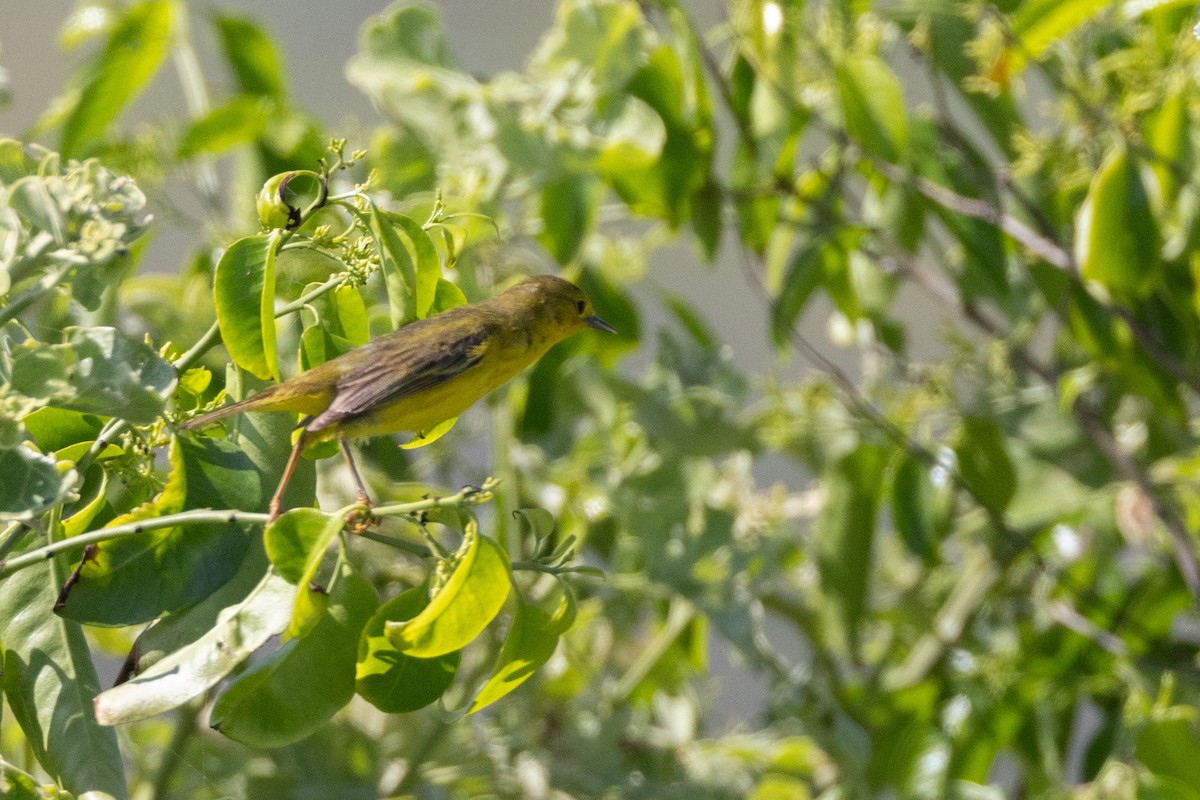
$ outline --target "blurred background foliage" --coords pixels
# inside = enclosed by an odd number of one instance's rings
[[[437,706],[396,718],[357,700],[307,739],[277,750],[248,749],[204,728],[201,703],[107,733],[89,722],[96,670],[128,650],[137,627],[95,628],[49,612],[65,563],[23,570],[0,581],[0,643],[33,642],[61,676],[52,714],[25,706],[35,693],[7,671],[0,747],[9,797],[41,797],[47,771],[73,792],[94,788],[141,797],[922,798],[1200,798],[1198,701],[1200,465],[1193,411],[1200,391],[1200,185],[1194,160],[1200,59],[1195,2],[727,1],[718,13],[673,0],[563,0],[522,70],[478,77],[458,66],[434,5],[402,3],[366,20],[345,77],[379,112],[355,131],[331,131],[292,100],[283,55],[253,19],[167,0],[79,5],[60,34],[79,68],[31,131],[8,131],[62,155],[0,148],[0,287],[7,291],[2,440],[3,504],[6,556],[35,548],[48,528],[79,534],[157,495],[166,477],[164,408],[188,412],[223,385],[225,354],[215,349],[177,379],[169,368],[213,323],[209,276],[224,246],[257,230],[252,201],[263,181],[284,169],[314,169],[332,132],[367,154],[346,173],[418,220],[441,207],[451,223],[433,238],[445,278],[477,301],[523,273],[558,272],[578,282],[621,336],[572,338],[427,449],[402,452],[389,439],[367,443],[368,477],[379,500],[411,499],[413,489],[501,479],[481,525],[516,555],[524,544],[513,510],[543,506],[605,578],[575,580],[579,614],[539,673],[481,715],[458,720]],[[656,254],[681,241],[693,250],[696,281],[715,260],[762,301],[735,323],[770,342],[789,369],[753,370],[716,333],[723,297],[697,308],[655,274]],[[285,304],[340,270],[366,280],[370,330],[391,327],[370,253],[346,248],[337,258],[282,252],[276,289]],[[420,569],[380,547],[354,542],[355,564],[384,597],[420,580]],[[155,590],[161,609],[180,610],[227,580],[180,557]],[[155,77],[175,84],[190,113],[130,125],[125,109]],[[192,253],[178,266],[144,260],[147,239],[172,225],[189,231]],[[486,676],[500,640],[493,630],[459,668],[464,683]],[[282,368],[295,370],[305,323],[300,313],[278,327]],[[226,74],[201,73],[192,34],[210,25]],[[130,408],[113,452],[96,440],[114,405]],[[322,498],[350,495],[333,461],[320,463]],[[277,476],[255,468],[247,505]],[[198,544],[219,550],[230,533],[215,525]],[[98,381],[77,380],[82,359]]]

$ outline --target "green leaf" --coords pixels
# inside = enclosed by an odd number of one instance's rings
[[[558,5],[554,24],[531,58],[529,72],[544,79],[565,74],[573,76],[584,70],[600,95],[618,90],[627,84],[645,59],[645,45],[648,29],[638,4],[632,0],[618,0],[606,2],[589,2],[585,0],[568,0]]]
[[[501,547],[488,537],[481,535],[470,525],[452,571],[441,587],[435,591],[428,606],[409,621],[387,623],[385,629],[387,637],[399,651],[416,657],[431,658],[460,649],[477,637],[499,612],[510,590],[511,569],[507,555]]]
[[[274,303],[275,297],[275,265],[281,234],[277,231],[245,237],[234,242],[221,257],[214,276],[214,296],[217,318],[223,341],[233,361],[241,368],[262,379],[279,380],[279,374],[276,345]]]
[[[380,264],[389,302],[390,316],[393,328],[398,328],[418,319],[415,296],[416,268],[413,255],[408,249],[382,209],[372,205],[369,220],[369,224],[380,259]]]
[[[772,307],[771,329],[772,337],[778,348],[789,348],[792,328],[815,290],[821,283],[825,271],[824,262],[828,254],[837,253],[836,249],[824,246],[819,242],[812,242],[800,249],[789,262],[779,295]]]
[[[400,713],[416,710],[436,701],[452,683],[460,661],[459,650],[431,658],[419,658],[403,653],[394,646],[384,632],[386,623],[411,619],[429,604],[428,587],[418,586],[404,592],[381,606],[364,627],[359,643],[355,690],[365,699],[386,713]]]
[[[1120,146],[1110,154],[1093,180],[1086,199],[1076,216],[1075,253],[1083,278],[1100,284],[1119,297],[1143,297],[1154,291],[1162,275],[1161,238],[1156,218],[1140,174],[1140,167],[1135,157]]]
[[[114,731],[96,725],[91,704],[100,687],[81,627],[51,613],[62,581],[49,561],[19,571],[0,581],[0,639],[3,643],[2,676],[4,695],[38,763],[71,793],[102,791],[121,798],[127,797],[123,763]]]
[[[299,586],[305,576],[311,554],[317,549],[317,545],[324,539],[320,552],[324,553],[341,526],[329,532],[331,517],[314,508],[292,508],[266,527],[264,534],[264,545],[270,562],[284,579]]]
[[[402,450],[414,449],[425,446],[435,441],[445,435],[453,428],[459,417],[453,417],[436,424],[428,430],[418,432],[413,438],[399,446]]]
[[[174,35],[173,24],[174,4],[168,0],[152,0],[128,7],[111,33],[104,49],[88,68],[78,101],[64,123],[60,149],[64,158],[82,158],[105,133],[109,125],[142,90],[155,74],[170,48]]]
[[[42,452],[47,453],[60,450],[70,445],[86,442],[94,442],[105,422],[101,416],[47,406],[36,410],[23,417],[21,421],[32,440]]]
[[[201,153],[219,153],[237,145],[251,142],[261,137],[271,120],[274,104],[256,95],[239,95],[191,122],[176,147],[176,157],[184,161]]]
[[[1016,470],[1006,448],[1003,434],[996,421],[990,417],[971,416],[964,418],[954,449],[958,473],[974,495],[995,513],[1003,512],[1015,494],[1017,486]]]
[[[234,577],[217,592],[196,605],[154,623],[138,639],[135,647],[137,676],[100,694],[95,701],[95,712],[101,724],[112,725],[136,721],[176,708],[214,687],[261,646],[284,630],[290,618],[295,587],[270,571],[261,547],[257,545]]]
[[[214,16],[213,21],[218,34],[223,54],[233,70],[241,92],[250,95],[266,96],[276,99],[283,99],[285,95],[282,63],[277,47],[266,32],[247,17],[233,14],[223,13]]]
[[[1190,169],[1192,152],[1191,127],[1188,108],[1190,92],[1182,88],[1168,95],[1147,124],[1146,143],[1157,157],[1150,162],[1150,166],[1161,188],[1164,205],[1170,207],[1177,199],[1180,187],[1176,174],[1169,166],[1173,164],[1183,171]]]
[[[1081,24],[1112,5],[1107,0],[1026,0],[1011,17],[1012,33],[1019,41],[1020,45],[1006,50],[1008,75],[1015,75],[1021,72],[1029,60],[1036,60],[1056,41],[1060,41]]]
[[[353,346],[362,346],[370,339],[367,309],[361,293],[358,288],[342,284],[331,292],[332,307],[338,324],[338,332]]]
[[[543,187],[540,199],[540,215],[544,226],[537,239],[562,266],[570,263],[578,251],[583,240],[594,224],[597,202],[597,195],[593,188],[594,180],[589,176],[572,175],[550,182]]]
[[[491,676],[474,698],[467,713],[480,711],[513,691],[530,677],[554,655],[561,633],[569,627],[574,617],[574,597],[568,589],[563,595],[563,603],[555,614],[550,614],[535,606],[519,601],[515,615]]]
[[[29,339],[13,350],[11,386],[15,391],[53,406],[97,415],[114,416],[137,423],[150,423],[158,418],[177,380],[175,369],[144,343],[129,340],[114,328],[71,328],[65,344],[49,345]]]
[[[435,299],[442,273],[440,258],[434,245],[428,234],[419,223],[407,216],[391,212],[385,212],[388,220],[397,227],[402,239],[410,250],[410,256],[413,260],[414,268],[414,279],[413,295],[416,306],[417,319],[428,318]]]
[[[888,65],[876,56],[856,55],[838,66],[836,72],[839,94],[847,132],[868,152],[890,161],[898,161],[908,146],[908,123],[903,94],[900,83]]]
[[[722,214],[724,198],[719,184],[710,180],[694,192],[691,199],[692,213],[692,227],[705,259],[710,264],[714,262],[719,251],[724,225]]]
[[[315,731],[351,700],[355,690],[355,668],[360,634],[379,604],[372,586],[354,571],[344,559],[340,559],[332,584],[330,601],[327,610],[306,637],[289,639],[277,650],[236,679],[217,700],[210,717],[210,725],[233,740],[257,747],[277,747],[301,740]]]
[[[186,525],[100,542],[94,555],[83,564],[78,582],[72,587],[59,613],[70,619],[91,624],[119,626],[145,622],[165,612],[177,611],[206,597],[235,575],[248,550],[249,538],[242,525],[228,522]],[[170,447],[170,473],[166,487],[154,500],[109,522],[109,527],[178,512],[186,508],[257,509],[263,493],[259,474],[244,451],[225,440],[176,438]]]
[[[18,180],[8,189],[8,205],[23,220],[27,221],[34,230],[44,231],[51,234],[57,244],[64,247],[67,243],[63,213],[50,194],[46,181],[41,175],[24,177]]]
[[[1138,760],[1153,773],[1163,777],[1177,779],[1187,786],[1194,787],[1200,786],[1200,740],[1195,709],[1188,707],[1174,707],[1165,711],[1162,715],[1148,723],[1137,735],[1135,752]]]
[[[430,312],[430,316],[467,304],[467,298],[461,289],[454,283],[445,279],[439,279],[434,302]]]
[[[321,514],[324,519],[323,527],[313,535],[314,518],[305,516],[306,529],[302,538],[306,540],[294,544],[285,551],[279,543],[277,553],[284,552],[287,556],[285,563],[289,572],[295,574],[299,557],[304,556],[297,584],[300,588],[295,597],[292,618],[285,633],[286,637],[305,637],[319,623],[327,609],[329,598],[326,588],[316,582],[317,574],[332,543],[345,526],[344,521],[338,517]],[[296,552],[296,548],[307,543],[310,548],[303,554]]]
[[[35,452],[27,447],[0,448],[0,473],[4,478],[0,483],[0,520],[32,519],[65,499],[72,486],[72,481],[57,470],[55,459]]]
[[[931,565],[935,559],[937,544],[937,528],[934,491],[929,465],[916,455],[909,453],[904,455],[897,468],[892,483],[891,505],[893,518],[897,531],[908,550]]]
[[[885,451],[879,446],[863,444],[835,464],[824,477],[825,502],[817,523],[821,585],[829,601],[829,612],[832,622],[830,645],[849,654],[856,649],[861,620],[865,609],[874,548],[876,520],[882,485]]]

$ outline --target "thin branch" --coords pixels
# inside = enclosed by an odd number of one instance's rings
[[[1134,484],[1147,498],[1156,517],[1163,523],[1171,536],[1174,559],[1193,598],[1200,603],[1200,562],[1197,558],[1191,534],[1177,505],[1162,493],[1145,468],[1121,446],[1096,410],[1081,397],[1071,404],[1071,411],[1083,431],[1121,477]],[[920,285],[926,288],[942,303],[949,306],[987,335],[1006,344],[1010,358],[1016,367],[1036,376],[1054,392],[1059,388],[1060,376],[1055,369],[1041,362],[1024,346],[1011,340],[1007,331],[991,320],[972,304],[966,303],[953,286],[931,279],[930,271],[923,269],[915,259],[905,261],[906,272]]]
[[[61,552],[76,551],[88,545],[116,539],[137,536],[152,531],[184,525],[205,523],[268,524],[269,514],[234,510],[197,509],[92,531],[51,543],[6,561],[0,561],[0,578],[51,558]],[[433,509],[465,506],[487,502],[497,481],[490,479],[481,487],[465,487],[453,495],[427,498],[418,501],[380,506],[370,510],[371,515],[377,517],[413,515]],[[334,513],[344,518],[353,513],[368,510],[362,504],[353,504]]]

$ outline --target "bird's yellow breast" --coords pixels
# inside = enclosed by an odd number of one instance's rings
[[[423,432],[448,419],[459,416],[477,401],[506,382],[543,355],[553,342],[532,341],[523,335],[515,337],[491,336],[479,361],[459,374],[439,384],[416,392],[384,405],[368,414],[331,426],[319,432],[317,439],[341,437],[359,438],[403,432]]]

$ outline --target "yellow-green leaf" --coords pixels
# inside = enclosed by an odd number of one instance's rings
[[[496,542],[478,533],[474,525],[469,525],[463,545],[456,555],[457,562],[449,577],[431,599],[429,605],[411,620],[386,623],[385,633],[398,650],[412,656],[430,658],[460,649],[474,639],[498,614],[510,590],[511,569],[507,555]]]

